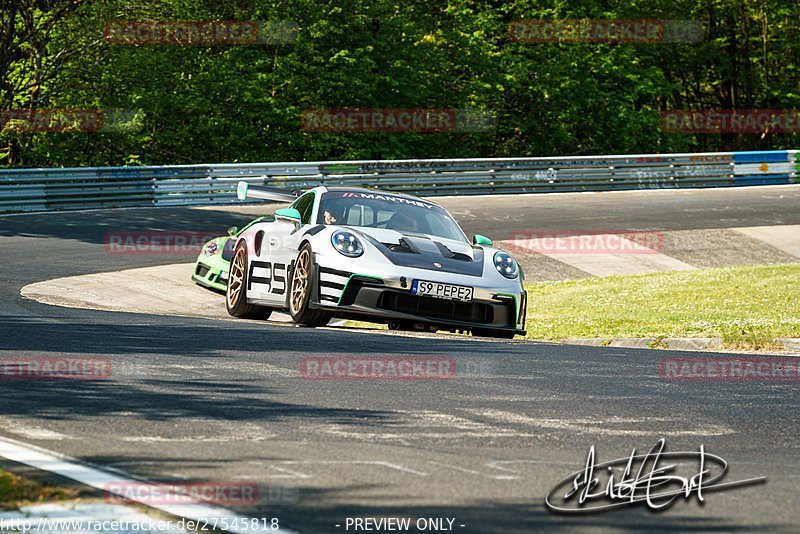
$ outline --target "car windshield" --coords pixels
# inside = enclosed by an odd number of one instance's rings
[[[466,237],[452,217],[441,207],[424,201],[396,195],[368,192],[328,192],[322,195],[317,224],[334,224],[363,227],[392,229],[400,232],[424,234],[460,241],[468,241]]]

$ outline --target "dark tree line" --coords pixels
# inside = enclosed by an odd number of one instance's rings
[[[578,2],[447,0],[335,0],[158,0],[151,2],[68,0],[0,0],[0,111],[75,108],[125,111],[108,119],[119,127],[92,131],[27,131],[6,114],[0,134],[0,166],[82,166],[350,159],[529,156],[798,148],[798,133],[720,134],[666,133],[659,126],[659,113],[673,109],[800,109],[800,7],[796,0],[714,0],[630,1],[622,6],[603,0]],[[693,43],[566,44],[514,42],[508,33],[511,21],[539,19],[697,20],[703,23],[703,39]],[[485,131],[393,133],[381,132],[308,132],[300,126],[303,110],[324,108],[431,108],[487,110],[496,116],[495,128]],[[288,21],[297,29],[292,38],[241,44],[114,44],[103,38],[107,21],[238,21]]]

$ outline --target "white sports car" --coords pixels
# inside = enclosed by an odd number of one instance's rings
[[[284,190],[250,186],[240,181],[238,195],[240,199],[294,200],[288,208],[276,210],[274,220],[256,221],[235,236],[225,300],[230,314],[237,317],[268,316],[272,309],[288,310],[295,322],[308,326],[322,326],[334,317],[367,319],[387,323],[391,329],[470,331],[475,335],[512,338],[515,334],[524,335],[526,298],[521,270],[512,255],[492,247],[488,239],[476,234],[471,243],[449,212],[428,201],[406,195],[353,187],[314,187],[298,197]]]

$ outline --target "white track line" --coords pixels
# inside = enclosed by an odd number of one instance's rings
[[[145,485],[157,491],[157,486],[126,477],[119,471],[105,471],[80,463],[76,460],[55,452],[0,436],[0,457],[65,477],[91,487],[107,491],[107,484],[134,483]],[[128,497],[130,500],[175,516],[197,521],[215,519],[222,524],[225,520],[230,524],[237,523],[249,526],[249,519],[223,508],[200,504],[175,504],[157,505],[146,502],[146,499],[140,500]],[[236,533],[269,532],[277,532],[285,534],[297,534],[292,531],[282,528],[274,530],[262,525],[262,530],[228,528],[227,531]]]

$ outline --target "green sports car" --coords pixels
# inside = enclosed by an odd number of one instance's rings
[[[228,228],[228,236],[223,236],[210,240],[204,244],[196,260],[194,272],[192,278],[196,283],[219,292],[226,293],[230,263],[234,253],[234,247],[240,234],[256,223],[273,221],[273,217],[259,217],[249,223],[241,229],[234,227]]]

